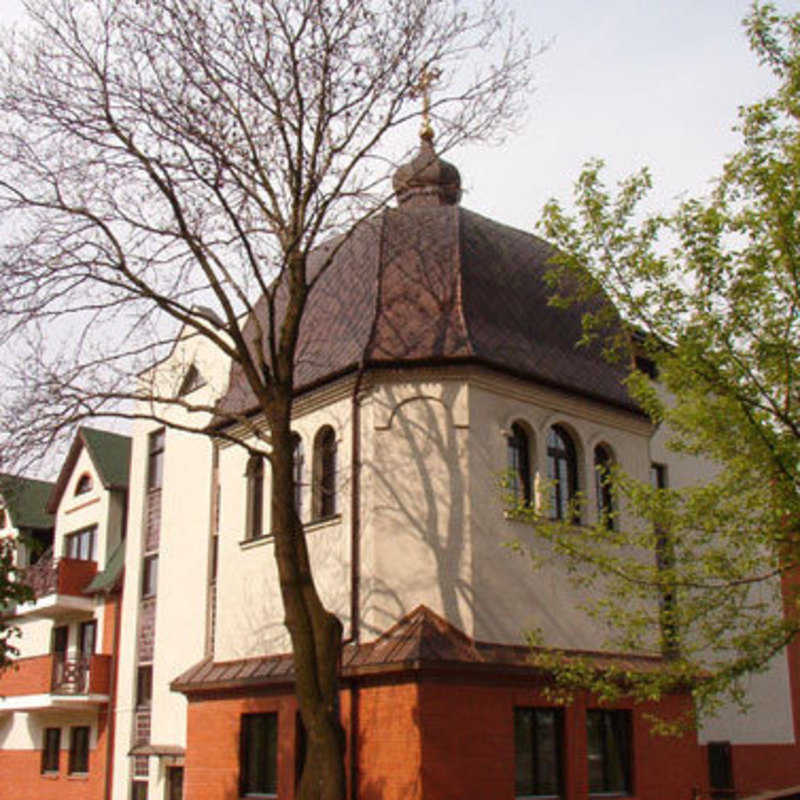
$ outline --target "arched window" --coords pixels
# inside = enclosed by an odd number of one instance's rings
[[[92,488],[92,480],[89,473],[84,473],[78,480],[74,495],[81,495],[90,492]]]
[[[264,490],[264,460],[262,456],[254,454],[249,458],[246,471],[247,485],[247,506],[246,539],[254,539],[263,535],[263,512]]]
[[[547,446],[548,478],[552,485],[551,492],[551,514],[554,519],[565,520],[570,517],[570,502],[574,500],[578,486],[577,459],[575,445],[566,430],[557,425],[550,428],[548,435]]]
[[[609,480],[611,467],[613,463],[613,457],[609,448],[604,445],[598,445],[594,451],[594,461],[596,488],[596,495],[598,519],[603,520],[608,530],[613,530],[615,522],[613,514],[614,509],[612,489]]]
[[[293,452],[293,475],[295,508],[298,518],[302,520],[302,501],[304,481],[304,448],[302,439],[299,435],[295,435],[295,440]]]
[[[511,432],[507,439],[507,463],[513,496],[515,501],[530,504],[532,497],[532,487],[530,463],[530,443],[528,434],[521,423],[516,422],[511,425]]]
[[[337,481],[337,449],[335,433],[332,427],[326,426],[319,430],[314,440],[313,463],[313,519],[321,519],[335,515],[338,510],[336,485]]]

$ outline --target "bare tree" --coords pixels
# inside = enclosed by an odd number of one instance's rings
[[[4,400],[4,456],[21,458],[41,450],[82,417],[108,414],[137,416],[123,400],[149,401],[153,416],[175,425],[166,409],[176,403],[204,418],[218,411],[130,379],[171,341],[177,324],[207,339],[241,372],[258,405],[267,433],[252,424],[242,443],[265,454],[272,467],[272,513],[281,592],[294,655],[296,690],[309,741],[300,798],[344,798],[343,740],[337,713],[337,669],[343,633],[340,621],[323,607],[314,585],[303,530],[293,504],[291,419],[299,327],[309,293],[357,224],[379,210],[391,196],[389,181],[396,131],[420,116],[420,74],[436,73],[440,79],[434,101],[427,104],[442,151],[466,140],[489,139],[515,121],[530,80],[531,47],[505,10],[490,0],[461,5],[449,0],[29,0],[29,26],[8,37],[3,48],[0,99],[0,208],[5,235],[0,282],[0,330],[6,346],[6,384],[17,390]],[[310,252],[335,234],[339,237],[309,269]],[[268,310],[263,317],[253,313],[258,297]],[[233,436],[224,426],[216,435]]]

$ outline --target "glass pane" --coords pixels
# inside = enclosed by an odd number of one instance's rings
[[[515,791],[517,795],[528,795],[534,793],[534,757],[532,715],[534,709],[515,708],[514,723],[515,747]]]
[[[589,792],[605,792],[604,767],[603,722],[602,712],[590,711],[587,714],[587,745],[589,780]]]
[[[537,783],[536,794],[555,795],[559,793],[558,740],[556,718],[556,711],[551,709],[536,711],[536,773]]]

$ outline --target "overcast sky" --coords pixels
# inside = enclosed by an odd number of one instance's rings
[[[609,175],[618,178],[648,164],[653,171],[659,204],[666,205],[683,192],[702,193],[726,156],[738,146],[733,132],[737,107],[765,95],[772,81],[750,52],[740,23],[750,4],[744,0],[510,0],[517,17],[531,31],[536,41],[552,41],[548,50],[537,59],[535,67],[537,89],[522,125],[502,146],[462,148],[447,155],[462,171],[466,206],[518,227],[532,229],[544,202],[553,195],[567,202],[580,167],[589,157],[600,156],[609,164]],[[20,12],[21,0],[0,0],[4,21],[13,20]],[[783,0],[778,7],[796,10],[797,4]]]

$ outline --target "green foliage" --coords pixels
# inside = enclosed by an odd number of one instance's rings
[[[30,588],[23,582],[19,580],[20,576],[14,564],[15,543],[9,538],[0,538],[0,670],[7,666],[10,658],[19,653],[12,640],[19,637],[20,632],[17,626],[8,623],[4,611],[11,608],[16,604],[27,602],[33,599],[33,594]]]
[[[546,205],[541,228],[558,249],[551,275],[555,304],[567,304],[604,294],[611,301],[584,318],[584,340],[600,337],[619,313],[628,325],[624,333],[605,341],[607,357],[631,360],[635,351],[657,364],[659,386],[632,369],[628,388],[656,424],[668,426],[674,450],[706,460],[713,478],[703,487],[658,490],[614,469],[610,477],[618,513],[587,528],[552,521],[535,509],[519,507],[512,513],[532,523],[534,532],[567,566],[571,579],[595,595],[588,612],[608,627],[613,645],[626,650],[667,650],[663,671],[606,674],[548,654],[560,686],[585,687],[604,695],[623,686],[639,698],[654,698],[681,685],[692,684],[700,711],[710,709],[725,695],[742,700],[742,678],[763,668],[800,628],[800,599],[792,585],[800,556],[800,197],[800,14],[780,16],[771,5],[755,4],[745,22],[752,48],[763,65],[774,73],[778,89],[763,101],[740,109],[741,148],[726,163],[709,196],[687,200],[671,213],[649,214],[641,210],[652,184],[646,169],[625,180],[612,193],[602,181],[602,161],[587,164],[575,185],[576,215],[568,215],[555,200]]]

